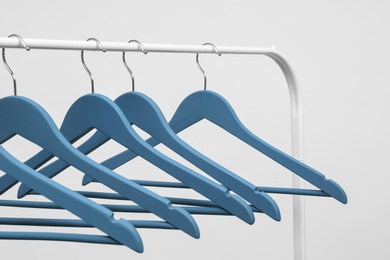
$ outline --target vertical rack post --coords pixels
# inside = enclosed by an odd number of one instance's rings
[[[274,53],[266,54],[278,63],[286,78],[289,89],[291,106],[291,120],[292,142],[292,156],[297,159],[303,162],[304,160],[304,151],[303,128],[303,114],[301,94],[300,93],[295,75],[291,67],[283,56],[275,51]],[[293,196],[293,228],[294,250],[294,260],[306,260],[306,242],[305,219],[305,205],[304,196]],[[293,174],[293,188],[304,188],[304,181],[298,176]]]

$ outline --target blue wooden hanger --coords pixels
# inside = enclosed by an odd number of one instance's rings
[[[107,140],[112,139],[116,141],[139,155],[185,184],[211,200],[229,212],[235,215],[246,222],[252,224],[254,220],[253,210],[239,197],[230,193],[226,188],[201,175],[171,159],[158,151],[146,143],[134,130],[119,107],[111,100],[101,95],[95,94],[90,94],[82,97],[77,100],[68,111],[60,130],[67,140],[73,143],[94,128],[101,132],[107,136]],[[49,159],[51,154],[43,151],[29,160],[37,165],[41,165]],[[137,203],[153,212],[160,209],[153,203],[149,203],[148,205],[140,204],[134,197],[133,200]],[[22,185],[19,190],[19,195],[21,196],[32,190],[25,185]],[[59,173],[59,171],[54,172],[42,171],[45,176],[52,177]],[[91,74],[84,62],[82,54],[83,65],[91,77]],[[165,215],[165,220],[174,225]],[[89,176],[96,179],[93,175],[85,172]],[[106,184],[107,180],[102,179],[103,184]],[[195,235],[193,229],[191,234]]]
[[[2,99],[3,103],[8,100],[12,100],[7,103],[11,112],[3,113],[1,116],[13,123],[9,127],[10,134],[3,130],[0,140],[5,140],[13,136],[12,134],[17,133],[40,146],[44,149],[44,154],[49,155],[49,159],[54,155],[83,172],[97,179],[102,183],[116,191],[123,196],[131,200],[170,223],[181,230],[196,238],[200,236],[199,228],[191,215],[186,211],[179,207],[172,206],[170,201],[132,181],[127,179],[92,160],[76,149],[68,142],[58,129],[47,113],[38,105],[25,98],[19,97],[10,97]],[[99,124],[104,124],[104,114],[109,118],[114,120],[111,116],[113,109],[104,111],[104,107],[95,102],[96,107],[85,108],[92,104],[87,101],[83,104],[83,100],[94,99],[94,95],[87,95],[86,99],[81,98],[74,107],[72,115],[79,114],[83,120],[82,116],[93,119]],[[87,119],[83,125],[78,117],[72,117],[76,120],[74,125],[81,125],[72,129],[80,132],[75,136],[70,139],[75,140],[93,128]],[[2,177],[1,182],[6,181],[14,185],[16,181],[11,177],[6,175]],[[25,163],[33,169],[40,165],[33,165],[34,160],[30,160]],[[18,116],[21,110],[26,114],[20,114],[20,119],[13,119],[12,116]],[[121,133],[122,127],[119,131],[112,128],[112,132]],[[3,184],[3,192],[10,187]],[[7,67],[14,79],[15,78],[13,73],[8,66]],[[3,55],[4,63],[6,64],[5,58],[3,49]],[[21,132],[11,132],[15,129]],[[96,100],[105,100],[100,99],[96,96]],[[19,198],[23,195],[19,192]],[[67,132],[72,134],[71,129]],[[38,122],[33,122],[35,118]],[[114,117],[118,120],[121,118]]]
[[[332,180],[326,179],[325,176],[314,169],[285,153],[267,143],[252,133],[242,124],[231,106],[223,97],[216,93],[208,90],[202,90],[194,93],[190,95],[182,102],[169,123],[173,130],[177,133],[205,118],[206,119],[222,128],[254,148],[285,167],[334,198],[343,203],[347,203],[347,197],[343,189],[337,183]]]
[[[123,219],[117,220],[113,219],[113,212],[75,192],[70,190],[59,184],[41,175],[9,154],[1,145],[0,148],[0,169],[7,174],[31,187],[58,205],[68,210],[112,237],[114,239],[138,252],[143,252],[143,246],[141,238],[133,225]],[[62,146],[61,142],[65,139],[60,135],[58,130],[43,109],[38,105],[29,99],[15,96],[0,99],[0,142],[1,144],[18,134],[35,143],[43,146],[54,153]],[[66,240],[71,239],[72,235],[51,234],[50,237],[54,240]],[[75,241],[88,239],[92,241],[95,239],[100,240],[105,238],[86,236],[80,236],[76,235],[72,237]],[[17,237],[34,236],[30,233],[13,233],[5,232],[1,236],[12,236]],[[47,233],[37,233],[35,236],[42,239],[46,238]],[[64,149],[61,153],[70,157],[69,152]]]

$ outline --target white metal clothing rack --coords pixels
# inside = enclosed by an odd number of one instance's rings
[[[303,123],[302,101],[301,96],[296,78],[292,68],[284,56],[273,48],[243,47],[217,46],[220,54],[239,54],[262,55],[268,56],[277,63],[283,72],[289,89],[291,106],[292,156],[301,161],[304,161]],[[304,196],[293,196],[293,208],[294,260],[305,260],[305,211]],[[39,49],[100,51],[100,49],[96,42],[92,41],[51,40],[45,39],[23,39],[30,49]],[[204,46],[200,45],[182,45],[160,44],[154,44],[142,43],[144,50],[148,52],[187,53],[215,53],[213,47],[209,45]],[[140,51],[140,47],[137,43],[101,42],[101,43],[107,51],[121,52]],[[24,48],[19,39],[15,38],[0,38],[0,48]],[[304,181],[296,175],[293,175],[293,188],[304,188]]]

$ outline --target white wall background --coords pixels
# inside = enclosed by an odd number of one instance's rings
[[[83,40],[93,36],[103,41],[126,41],[133,39],[149,43],[200,44],[206,42],[230,46],[274,46],[289,59],[298,77],[304,100],[306,162],[343,186],[348,194],[349,204],[343,205],[332,199],[307,198],[307,259],[389,259],[390,218],[389,189],[390,125],[388,121],[390,111],[389,46],[388,30],[390,5],[388,1],[121,1],[61,1],[3,1],[0,18],[0,37],[6,37],[13,32],[27,38]],[[140,230],[146,251],[139,255],[126,247],[54,242],[0,241],[2,259],[21,259],[27,257],[34,259],[130,259],[292,259],[292,212],[291,197],[274,195],[282,211],[282,221],[277,223],[262,215],[256,215],[256,223],[250,226],[233,217],[195,216],[201,230],[201,237],[198,241],[178,231]],[[289,98],[286,83],[278,67],[266,57],[201,55],[201,61],[209,77],[209,88],[223,95],[229,100],[244,123],[260,137],[286,152],[290,152]],[[80,96],[90,91],[88,78],[80,63],[79,52],[34,50],[29,52],[21,50],[7,50],[7,59],[17,76],[19,93],[36,101],[48,111],[58,125],[72,103]],[[127,57],[136,77],[137,90],[147,94],[157,102],[167,118],[171,117],[181,100],[191,92],[202,89],[203,79],[195,63],[195,56],[186,54],[141,54],[129,53]],[[223,165],[260,185],[289,186],[291,178],[287,171],[210,124],[204,122],[184,132],[181,136],[195,147]],[[113,98],[130,89],[130,79],[121,62],[120,53],[87,52],[86,60],[95,76],[97,92]],[[139,159],[117,170],[128,177],[149,173],[151,177],[165,175]],[[2,216],[62,216],[60,211],[24,210],[1,208]],[[28,158],[36,149],[21,140],[15,140],[5,146],[19,158]],[[71,168],[69,175],[63,173],[56,180],[71,187],[78,188],[82,175]],[[0,96],[12,95],[12,81],[5,69],[0,69]],[[109,149],[104,150],[94,155],[97,160],[106,159]],[[14,199],[16,188],[2,197]],[[113,153],[120,148],[111,145]],[[137,219],[137,215],[123,215]],[[174,194],[161,190],[161,194]]]

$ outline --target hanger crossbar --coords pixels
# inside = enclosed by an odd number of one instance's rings
[[[4,200],[0,200],[0,206],[17,207],[31,208],[50,209],[64,209],[54,203],[50,202],[32,201],[26,201]],[[182,206],[182,208],[191,214],[200,215],[225,215],[227,216],[232,214],[225,210],[221,208],[217,207],[209,207],[195,206],[189,205],[191,206]],[[103,206],[115,212],[136,213],[150,213],[149,211],[137,205],[122,205],[104,204],[100,204]],[[259,210],[251,206],[251,209],[255,212],[262,213]]]
[[[38,218],[0,218],[0,225],[9,225],[32,226],[41,226],[60,227],[64,227],[87,228],[94,228],[94,226],[82,220],[76,219],[50,219],[44,218],[46,219]],[[131,223],[137,228],[142,228],[165,229],[178,229],[168,223],[163,221],[141,220],[127,220]]]
[[[0,240],[33,240],[56,241],[71,242],[94,243],[101,244],[122,245],[108,236],[89,235],[83,234],[56,233],[52,232],[0,232]]]
[[[282,187],[257,187],[259,191],[270,193],[291,195],[314,196],[327,197],[331,197],[321,190],[309,189],[286,188]],[[180,182],[151,181],[147,180],[132,180],[135,182],[143,186],[153,187],[168,188],[178,188],[189,189],[190,187]],[[87,197],[94,198],[108,199],[127,200],[119,194],[113,193],[91,192],[77,191],[81,194]],[[189,204],[196,206],[217,206],[215,203],[208,201],[201,200],[183,199],[167,197],[172,203],[177,204]],[[33,192],[29,195],[38,195],[37,193]]]

